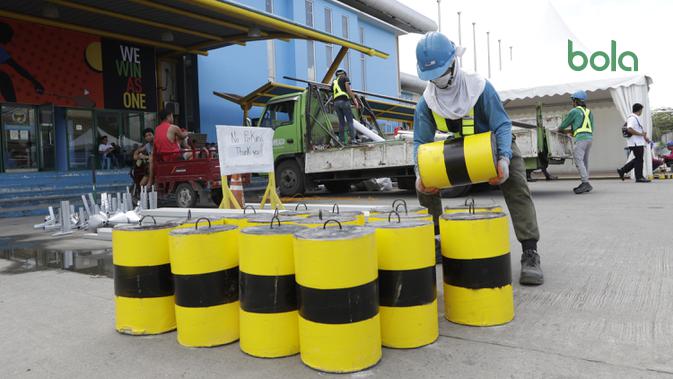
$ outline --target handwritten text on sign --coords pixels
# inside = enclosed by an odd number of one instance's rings
[[[246,173],[272,172],[274,168],[273,151],[273,145],[272,143],[274,131],[268,128],[229,126],[216,125],[221,175],[226,175]]]

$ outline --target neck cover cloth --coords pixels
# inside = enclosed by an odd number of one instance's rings
[[[455,61],[455,76],[449,86],[445,88],[439,88],[434,83],[428,82],[425,90],[423,96],[427,104],[430,109],[444,118],[456,120],[461,118],[468,114],[470,109],[475,105],[485,86],[485,79],[478,74],[464,72],[460,66],[459,57],[463,55],[464,49],[459,48],[456,54]],[[444,80],[438,80],[440,83]]]

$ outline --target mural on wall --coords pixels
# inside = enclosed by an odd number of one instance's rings
[[[102,38],[102,47],[105,107],[115,109],[128,109],[148,111],[156,111],[156,76],[155,53],[153,48],[142,46],[120,41]]]
[[[0,17],[0,102],[11,102],[33,104],[51,104],[67,107],[102,108],[153,112],[157,111],[155,64],[155,52],[153,48],[100,37],[84,33],[72,31]]]
[[[96,50],[95,45],[100,45],[100,38],[89,34],[66,30],[0,17],[0,101],[36,104],[50,103],[61,106],[96,107],[103,107],[103,78],[100,72],[91,67],[87,62],[86,57]]]

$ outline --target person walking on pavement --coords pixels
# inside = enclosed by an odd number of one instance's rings
[[[356,135],[353,125],[353,114],[351,108],[351,98],[356,108],[359,109],[360,105],[355,95],[353,94],[350,81],[345,70],[340,69],[336,71],[336,77],[332,84],[334,108],[336,112],[339,124],[339,136],[344,144],[354,140]],[[347,140],[346,133],[349,135]]]
[[[640,119],[642,113],[643,107],[640,103],[635,103],[632,108],[633,113],[628,116],[626,122],[627,132],[630,136],[627,140],[628,149],[633,153],[634,158],[632,159],[621,168],[617,169],[620,179],[624,180],[624,175],[632,170],[635,171],[636,182],[643,183],[647,183],[651,181],[643,176],[643,158],[645,146],[650,143],[650,139],[648,137],[646,132],[642,126]]]
[[[586,91],[577,91],[571,95],[571,99],[573,108],[568,114],[562,122],[557,131],[562,133],[571,126],[571,132],[574,139],[574,145],[573,154],[574,162],[580,174],[581,182],[579,186],[573,189],[575,194],[589,193],[593,188],[589,182],[589,158],[590,150],[592,145],[594,121],[592,112],[586,107],[587,95]]]
[[[517,238],[522,245],[521,270],[520,283],[528,285],[541,285],[544,280],[537,248],[539,234],[535,209],[527,183],[524,162],[520,151],[514,142],[512,134],[512,125],[497,93],[491,83],[477,74],[468,74],[461,69],[459,59],[464,51],[463,47],[458,47],[444,35],[438,32],[429,32],[417,44],[416,53],[418,74],[421,79],[429,81],[425,90],[416,107],[414,118],[414,160],[416,164],[416,188],[420,204],[427,208],[433,217],[436,231],[438,230],[438,219],[442,213],[441,199],[437,189],[425,187],[418,172],[417,153],[419,145],[434,142],[435,131],[454,132],[454,137],[461,138],[466,135],[492,131],[496,137],[497,153],[497,177],[491,179],[490,184],[500,185],[510,212]]]

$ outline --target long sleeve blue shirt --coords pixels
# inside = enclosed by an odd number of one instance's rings
[[[490,82],[487,80],[483,92],[478,99],[474,107],[475,133],[482,133],[490,130],[495,134],[496,138],[497,151],[498,157],[503,156],[511,160],[512,154],[512,126],[511,121],[505,110],[497,93]],[[417,163],[417,153],[419,145],[435,141],[434,140],[436,129],[432,113],[423,97],[421,97],[416,107],[414,118],[414,162]]]

